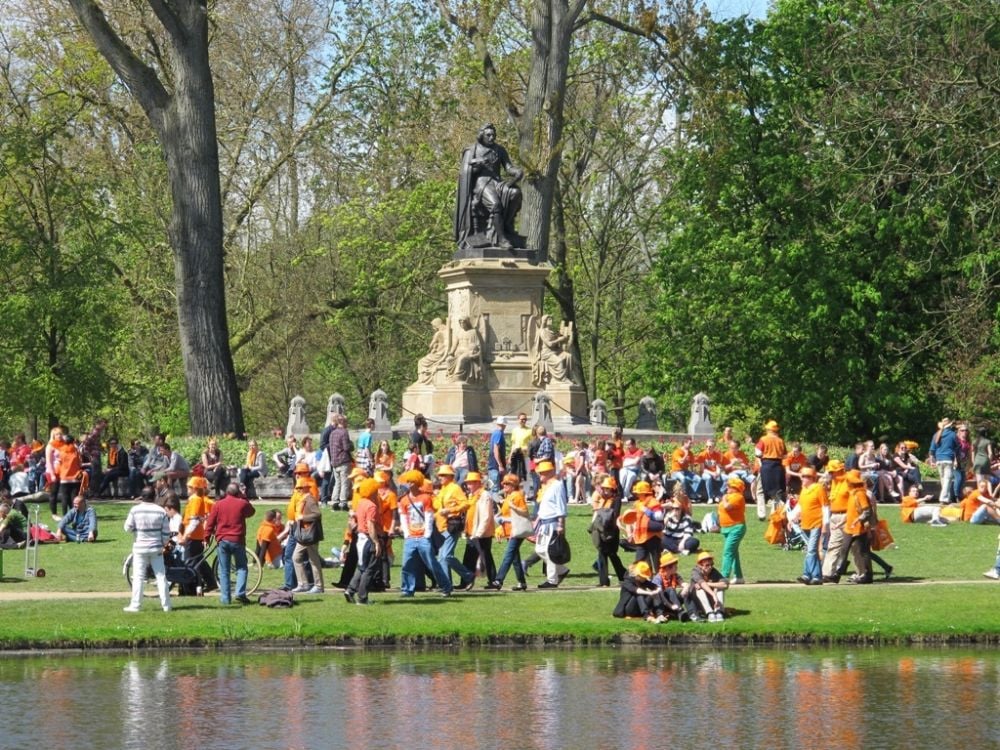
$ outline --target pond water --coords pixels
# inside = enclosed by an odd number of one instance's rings
[[[0,661],[0,701],[6,717],[0,732],[1,748],[247,748],[251,750],[270,748],[466,748],[797,748],[1000,748],[1000,653],[988,650],[805,649],[765,650],[654,647],[649,649],[418,651],[282,651],[22,656],[4,655]]]

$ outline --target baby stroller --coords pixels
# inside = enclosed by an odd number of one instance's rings
[[[797,505],[790,510],[787,510],[785,504],[778,504],[769,517],[769,523],[764,535],[765,539],[769,544],[781,546],[786,551],[804,549],[806,541],[798,522],[800,515]],[[790,505],[795,499],[790,498]]]

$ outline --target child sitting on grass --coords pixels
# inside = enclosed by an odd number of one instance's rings
[[[678,557],[670,552],[664,552],[660,558],[658,574],[653,578],[653,583],[660,588],[664,606],[668,614],[682,621],[688,619],[682,603],[687,592],[687,588],[677,571]]]
[[[652,567],[644,560],[636,563],[630,567],[627,574],[622,580],[619,601],[613,613],[613,617],[633,619],[643,617],[649,622],[662,623],[667,621],[663,599],[660,595],[662,590],[652,582]]]
[[[705,551],[698,555],[696,564],[692,570],[690,582],[685,603],[692,622],[698,622],[706,620],[710,622],[720,622],[724,620],[724,592],[730,584],[714,566],[714,559],[711,552]]]

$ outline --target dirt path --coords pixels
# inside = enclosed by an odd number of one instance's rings
[[[7,602],[41,600],[69,600],[109,598],[114,599],[128,599],[131,593],[126,590],[103,592],[65,592],[51,591],[11,590],[4,584],[0,582],[0,603]],[[872,585],[915,586],[923,585],[966,584],[998,585],[998,581],[982,578],[966,580],[949,580],[927,579],[918,580],[892,579],[888,581],[878,580]],[[738,590],[805,588],[800,582],[763,582],[743,584],[733,589]],[[556,592],[545,592],[549,596],[560,593],[569,594],[594,591],[598,588],[594,586],[563,586]],[[824,588],[853,588],[853,584],[827,584]],[[146,593],[147,598],[155,595],[155,587],[148,585]],[[492,594],[480,588],[472,590],[471,595],[484,594]],[[339,594],[340,590],[331,587],[327,594]],[[617,595],[618,591],[616,586],[606,590]],[[388,594],[398,593],[398,590],[390,590]]]

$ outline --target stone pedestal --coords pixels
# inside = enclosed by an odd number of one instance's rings
[[[491,422],[494,416],[531,412],[534,394],[542,389],[551,397],[553,422],[556,426],[588,422],[587,402],[583,388],[568,381],[551,382],[541,386],[533,381],[532,358],[530,351],[532,329],[541,315],[545,280],[552,269],[548,263],[534,264],[524,260],[510,257],[466,259],[449,262],[438,272],[446,285],[448,300],[445,350],[450,352],[461,333],[460,321],[465,318],[478,330],[482,349],[481,378],[463,382],[450,370],[455,358],[443,357],[418,381],[405,390],[402,396],[403,420],[407,422],[413,413],[421,413],[433,420],[461,423]]]

